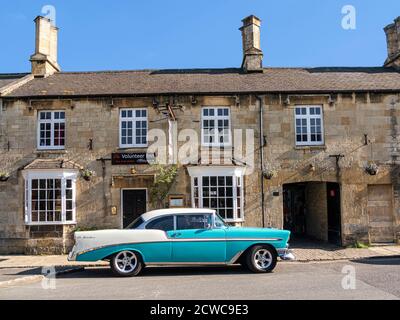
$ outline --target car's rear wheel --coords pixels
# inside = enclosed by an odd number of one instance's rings
[[[246,262],[247,266],[251,271],[259,273],[265,272],[271,272],[275,268],[277,261],[277,255],[275,250],[268,246],[264,245],[256,245],[249,250],[246,257]]]
[[[112,270],[116,275],[121,276],[135,276],[139,274],[143,267],[143,263],[141,258],[139,254],[135,252],[126,250],[127,251],[121,251],[115,254],[110,261],[110,265]]]

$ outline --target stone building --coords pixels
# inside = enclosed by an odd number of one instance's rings
[[[346,245],[357,242],[398,242],[400,238],[399,169],[400,71],[400,18],[385,28],[388,41],[388,57],[383,67],[365,68],[264,68],[260,41],[260,20],[253,15],[242,20],[243,60],[240,68],[118,71],[94,72],[62,72],[57,59],[57,30],[47,18],[36,17],[36,47],[31,59],[32,69],[28,74],[0,75],[0,253],[64,253],[71,247],[73,230],[89,228],[123,228],[146,210],[162,206],[212,207],[231,224],[287,228],[295,235]],[[156,182],[161,173],[159,167],[149,164],[150,154],[167,168],[177,162],[177,174],[166,195],[158,202],[152,199],[154,190],[161,188]]]

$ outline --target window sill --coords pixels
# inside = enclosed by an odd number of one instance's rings
[[[68,151],[64,149],[37,149],[35,153],[38,154],[64,154],[68,153]]]
[[[201,147],[201,149],[233,149],[233,146],[231,144],[223,145],[206,145],[202,144]]]
[[[77,223],[76,221],[73,221],[69,222],[35,222],[25,223],[25,225],[30,226],[37,226],[54,225],[76,225]]]
[[[243,219],[224,219],[224,222],[229,223],[243,223],[246,221]]]
[[[135,149],[142,149],[140,150],[146,149],[149,147],[147,146],[128,146],[126,147],[119,147],[115,150],[120,151],[135,151]]]
[[[295,146],[294,149],[297,150],[325,150],[327,149],[326,145],[305,145],[303,146]]]

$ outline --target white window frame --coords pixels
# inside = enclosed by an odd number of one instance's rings
[[[78,170],[24,170],[22,174],[24,178],[25,186],[25,195],[24,199],[25,203],[24,207],[25,221],[25,225],[61,225],[76,224],[76,182],[78,175]],[[61,179],[61,221],[32,221],[32,179]],[[67,222],[66,217],[66,180],[71,180],[72,184],[72,220]]]
[[[192,207],[196,208],[195,204],[194,189],[194,179],[197,178],[198,184],[198,196],[199,202],[198,207],[203,209],[202,181],[202,177],[219,176],[228,176],[232,177],[232,182],[233,214],[233,218],[225,219],[223,216],[224,221],[233,223],[245,221],[244,198],[244,181],[245,167],[225,166],[226,167],[214,166],[193,166],[188,168],[188,172],[191,178],[191,197]],[[238,216],[237,193],[237,181],[239,177],[241,183],[240,188],[240,216]]]
[[[207,147],[227,147],[231,146],[232,135],[231,132],[231,111],[229,107],[223,106],[203,106],[201,109],[201,145]],[[215,125],[214,132],[213,131],[214,139],[215,143],[205,142],[204,120],[213,120]],[[218,124],[218,120],[228,120],[228,142],[219,142]],[[212,116],[209,115],[207,116],[204,115],[204,109],[214,109],[214,115]],[[228,116],[224,115],[220,116],[218,114],[218,108],[223,110],[228,109]]]
[[[148,109],[146,108],[122,108],[120,109],[119,118],[119,147],[122,148],[145,147],[149,146],[148,145],[148,133],[149,129],[148,126]],[[137,144],[136,141],[136,127],[137,121],[146,121],[146,143],[144,144]],[[132,144],[125,143],[124,145],[122,142],[122,122],[124,121],[131,121],[132,123]],[[146,117],[136,117],[135,112],[136,111],[146,111]],[[124,111],[132,111],[132,117],[128,117],[122,118],[122,112]]]
[[[65,110],[39,110],[37,114],[37,149],[40,150],[61,150],[65,149],[66,141],[66,114]],[[64,145],[60,146],[55,146],[54,143],[54,124],[57,123],[64,123]],[[50,131],[51,133],[50,139],[51,141],[51,145],[40,146],[40,141],[41,139],[40,134],[41,132],[40,127],[43,122],[43,124],[50,123],[51,125]],[[40,119],[40,115],[41,113],[45,113],[50,111],[51,115],[51,119]],[[55,119],[53,115],[57,112],[63,112],[64,114],[64,119]]]
[[[295,146],[317,146],[324,145],[324,128],[323,105],[295,105],[294,111],[294,120],[295,142]],[[321,141],[311,141],[311,127],[310,120],[313,119],[320,119],[321,123]],[[297,141],[297,127],[296,120],[299,119],[301,120],[306,119],[307,135],[307,141]],[[320,114],[316,114],[312,115],[310,113],[310,108],[320,108]],[[296,109],[301,108],[306,109],[306,114],[302,114],[296,115]]]

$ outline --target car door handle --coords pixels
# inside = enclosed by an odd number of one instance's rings
[[[171,235],[173,236],[171,237],[175,238],[181,236],[181,233],[175,233]]]

